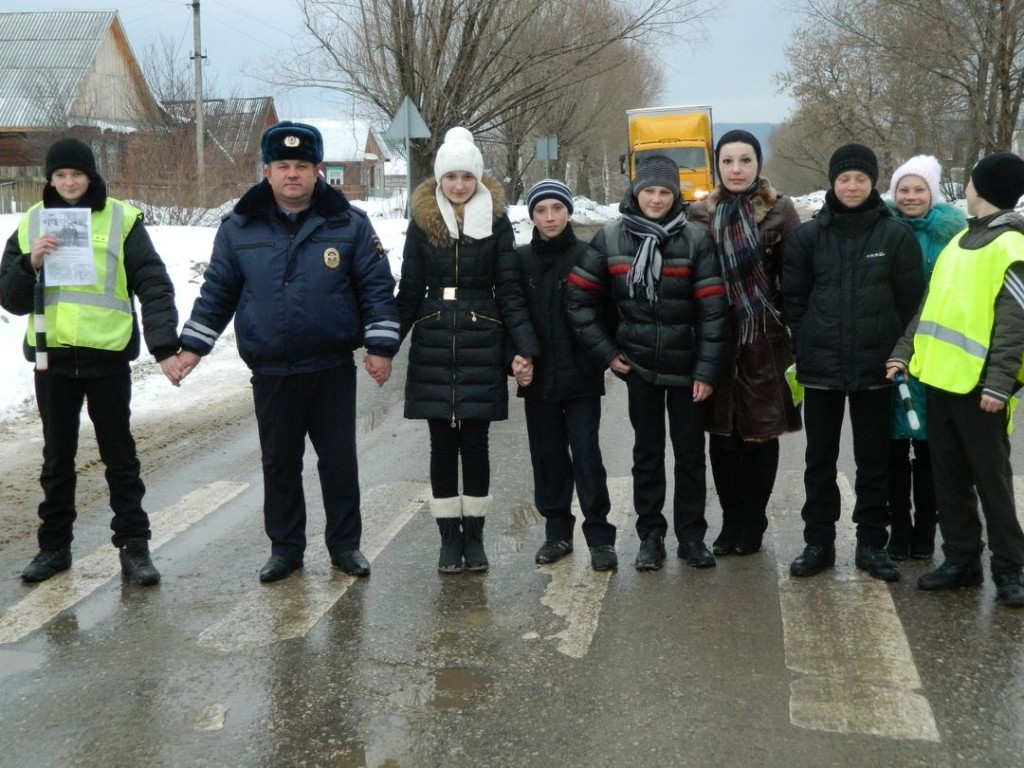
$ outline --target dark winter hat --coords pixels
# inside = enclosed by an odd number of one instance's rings
[[[72,138],[65,138],[57,141],[48,149],[45,159],[45,174],[48,182],[51,178],[53,173],[60,169],[73,169],[78,170],[88,175],[92,179],[99,178],[94,155],[90,147],[82,141]]]
[[[302,160],[319,165],[323,159],[323,139],[319,130],[311,125],[289,121],[282,121],[264,130],[261,139],[262,162],[266,164],[281,160]]]
[[[645,158],[637,169],[637,176],[633,186],[633,194],[638,195],[640,191],[648,187],[659,186],[669,189],[678,196],[680,190],[679,169],[676,163],[668,156],[657,154]]]
[[[998,152],[982,158],[975,166],[971,173],[971,180],[978,195],[991,204],[1001,209],[1014,209],[1024,193],[1024,159],[1011,152]]]
[[[556,179],[544,179],[533,185],[528,191],[526,196],[529,216],[532,218],[535,206],[542,200],[552,199],[557,200],[564,204],[570,216],[574,213],[574,207],[572,193],[568,186]]]
[[[832,155],[829,162],[829,185],[834,185],[836,178],[845,171],[859,171],[870,177],[873,187],[878,181],[878,164],[876,155],[869,147],[856,143],[850,143],[838,148]]]
[[[733,143],[744,143],[750,145],[754,150],[758,166],[758,174],[763,164],[762,148],[757,138],[751,133],[747,131],[739,129],[735,129],[727,132],[720,138],[715,148],[715,160],[717,166],[721,148],[726,144]]]

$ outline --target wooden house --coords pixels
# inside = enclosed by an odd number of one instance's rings
[[[324,138],[324,160],[322,167],[327,182],[342,191],[349,199],[362,200],[372,197],[385,195],[385,162],[388,158],[387,146],[379,133],[368,121],[340,118],[315,118],[295,118],[295,121],[313,125],[319,129]]]
[[[134,164],[130,139],[133,134],[164,124],[161,109],[146,83],[116,11],[63,11],[51,12],[0,13],[0,203],[5,211],[23,210],[39,199],[41,186],[45,181],[42,164],[46,149],[57,138],[73,135],[92,146],[101,172],[114,194],[125,196]]]

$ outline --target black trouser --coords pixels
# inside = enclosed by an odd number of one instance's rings
[[[986,524],[993,574],[1019,571],[1024,565],[1024,534],[1016,515],[1006,410],[992,414],[980,408],[980,390],[960,396],[929,387],[929,435],[939,509],[938,517],[946,560],[953,564],[966,564],[978,557],[983,550],[982,529],[977,507],[979,496]]]
[[[601,399],[596,396],[555,402],[531,398],[525,399],[525,412],[533,471],[535,505],[546,519],[546,539],[572,541],[575,520],[571,508],[574,484],[584,518],[582,528],[588,547],[614,544],[616,530],[607,520],[610,507],[606,470],[603,463],[599,442]]]
[[[463,479],[463,494],[482,498],[488,495],[490,473],[488,435],[490,422],[482,420],[463,420],[455,422],[454,427],[450,420],[428,419],[430,438],[430,477],[433,496],[437,498],[449,498],[459,495],[459,482],[458,478],[459,460],[461,455]]]
[[[693,402],[691,386],[661,386],[648,383],[634,373],[627,375],[629,417],[634,430],[633,464],[634,506],[638,515],[636,528],[641,539],[652,533],[664,535],[667,529],[667,521],[662,513],[666,494],[665,453],[666,428],[665,424],[666,410],[675,460],[673,517],[676,536],[679,541],[703,541],[707,528],[705,513],[706,494],[704,426],[706,401]]]
[[[361,535],[360,497],[355,430],[355,367],[350,361],[339,366],[311,373],[277,376],[257,374],[252,377],[254,403],[260,438],[264,484],[264,512],[265,530],[272,543],[271,553],[291,558],[302,558],[306,544],[306,510],[303,486],[303,459],[307,433],[318,457],[317,466],[326,517],[325,541],[332,558],[359,548]]]
[[[729,436],[713,435],[709,436],[709,454],[712,472],[723,515],[722,531],[719,538],[725,543],[748,542],[752,544],[760,541],[768,525],[766,511],[776,478],[779,456],[779,442],[777,438],[761,441],[744,441],[737,431]]]
[[[95,430],[100,457],[104,464],[112,516],[113,544],[118,547],[130,538],[150,538],[149,518],[141,506],[145,488],[141,478],[135,443],[130,429],[131,375],[127,362],[122,372],[106,376],[75,378],[47,372],[35,372],[35,390],[44,436],[43,463],[40,481],[45,496],[37,511],[42,521],[37,533],[40,549],[49,550],[67,547],[73,539],[73,524],[76,518],[75,496],[76,486],[75,462],[78,446],[81,410],[84,401]]]
[[[890,439],[889,448],[889,466],[888,499],[891,527],[890,544],[902,548],[911,547],[916,551],[931,551],[934,546],[935,531],[937,519],[934,481],[928,441],[908,438]],[[911,461],[911,445],[914,457]],[[911,507],[915,512],[911,517]]]
[[[887,478],[891,391],[887,388],[850,392],[807,388],[805,392],[804,407],[804,421],[806,441],[804,485],[806,497],[802,512],[805,524],[804,537],[807,544],[832,544],[835,538],[835,525],[840,516],[841,498],[837,480],[837,466],[846,401],[849,399],[856,473],[854,487],[856,498],[852,518],[857,527],[857,541],[874,548],[884,548],[888,540]]]

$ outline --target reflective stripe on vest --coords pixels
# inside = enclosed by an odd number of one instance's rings
[[[44,286],[44,297],[48,347],[76,346],[115,351],[125,350],[130,341],[133,327],[132,302],[128,292],[122,244],[141,212],[132,206],[109,197],[104,210],[91,213],[93,236],[92,246],[98,281],[88,286]],[[19,244],[23,252],[30,253],[31,245],[42,233],[41,218],[45,209],[40,202],[32,207],[23,219],[19,231]],[[26,338],[30,346],[35,346],[35,336],[30,326]]]
[[[1008,232],[1001,235],[980,250],[966,250],[959,247],[960,236],[955,237],[940,254],[930,282],[928,294],[914,337],[914,351],[909,372],[926,384],[955,394],[966,394],[978,386],[988,355],[995,314],[995,301],[1004,283],[1007,269],[1016,261],[1024,261],[1024,244],[1019,233]]]

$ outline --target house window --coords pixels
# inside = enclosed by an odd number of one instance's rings
[[[342,186],[344,182],[344,166],[338,167],[329,167],[326,172],[327,182],[333,186]]]

